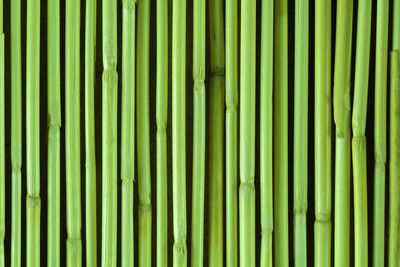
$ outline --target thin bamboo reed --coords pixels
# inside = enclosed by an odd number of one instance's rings
[[[262,8],[261,51],[261,66],[260,83],[261,87],[260,100],[260,188],[261,210],[261,243],[260,266],[273,266],[272,256],[273,224],[273,36],[274,14],[274,0],[264,0],[262,3]]]
[[[208,247],[209,255],[209,266],[223,266],[223,169],[224,163],[223,159],[224,127],[224,113],[225,109],[224,100],[224,77],[225,65],[224,48],[225,50],[224,39],[223,0],[209,1],[209,21],[210,55],[210,89],[209,126],[208,141],[209,151],[208,159],[209,163],[208,167],[209,187],[209,241]]]
[[[4,60],[5,56],[5,37],[3,31],[3,2],[4,1],[0,0],[0,267],[5,267],[5,251],[4,247],[5,231],[5,116],[4,114],[5,110],[4,106],[5,86],[5,64]]]
[[[315,4],[315,212],[314,235],[314,260],[315,266],[324,267],[330,266],[331,260],[331,105],[332,101],[331,90],[331,0],[318,0]]]
[[[274,95],[274,153],[274,164],[273,168],[274,172],[274,230],[275,266],[289,266],[289,242],[288,213],[288,9],[288,0],[275,0],[274,5]]]
[[[60,1],[50,1],[48,4],[48,20],[47,24],[48,28],[48,36],[47,43],[48,55],[47,59],[48,63],[48,97],[47,101],[48,113],[48,177],[48,185],[47,192],[48,200],[47,217],[48,221],[47,226],[47,266],[60,266],[60,185],[61,181],[60,176],[60,136],[61,118],[60,71]]]
[[[353,0],[341,0],[337,2],[336,35],[341,38],[336,38],[335,51],[334,82],[334,88],[333,92],[334,96],[334,119],[336,127],[335,184],[335,207],[334,225],[335,229],[334,234],[334,265],[337,267],[347,267],[350,263],[350,242],[349,238],[350,234],[350,166],[351,162],[350,153],[350,115],[351,111],[350,102],[351,56],[353,11]]]
[[[225,135],[226,141],[225,145],[226,181],[226,227],[225,231],[226,239],[226,266],[238,267],[238,220],[237,216],[238,199],[237,194],[238,190],[237,161],[237,116],[238,94],[238,61],[237,57],[238,47],[237,25],[238,11],[237,9],[238,5],[238,0],[227,0],[225,3],[225,21],[226,41],[225,46],[226,58],[225,103],[226,107],[225,118]]]
[[[167,165],[167,129],[166,131],[168,115],[168,1],[157,1],[157,78],[156,101],[157,138],[157,266],[160,267],[168,266],[168,197],[167,190],[168,186]]]
[[[240,248],[240,266],[255,267],[255,189],[254,185],[255,165],[255,119],[256,63],[256,1],[246,1],[241,3],[241,27],[240,62],[241,66],[240,73],[240,166],[239,210]]]
[[[117,262],[117,182],[118,181],[117,174],[117,115],[118,93],[118,75],[116,70],[117,64],[117,0],[102,0],[102,37],[103,59],[102,92],[102,184],[102,243],[101,264],[103,267],[116,266]]]
[[[193,82],[194,80],[193,89],[194,105],[193,110],[194,114],[193,125],[193,173],[192,194],[193,198],[192,205],[192,227],[191,266],[202,267],[204,255],[203,251],[204,237],[204,191],[205,183],[204,179],[205,175],[205,149],[206,109],[205,85],[204,82],[205,76],[206,34],[206,0],[195,0],[193,6]]]
[[[39,114],[40,106],[40,0],[27,1],[27,30],[26,45],[27,49],[26,56],[26,145],[27,171],[27,185],[26,208],[26,261],[28,267],[36,267],[40,266],[40,216],[41,210],[40,187],[40,118]]]
[[[122,94],[121,151],[121,266],[126,267],[134,267],[134,214],[133,205],[134,197],[135,163],[135,72],[135,19],[136,5],[134,0],[123,0],[122,47]]]
[[[387,60],[388,38],[388,30],[389,0],[379,0],[377,3],[377,19],[376,42],[375,69],[375,93],[374,134],[374,150],[375,160],[374,183],[374,195],[373,238],[373,266],[383,266],[385,254],[385,182],[385,168],[387,156],[386,149],[386,137],[387,87]],[[368,265],[368,249],[366,237],[368,232],[362,232],[360,238],[359,243],[361,246],[359,251],[356,246],[356,267]],[[367,201],[367,194],[361,201]],[[367,224],[367,219],[365,218],[362,224]],[[367,211],[367,207],[365,204],[365,214]],[[357,259],[360,259],[359,263],[357,263]],[[357,192],[356,186],[354,191]],[[357,252],[360,252],[357,257]]]
[[[88,0],[86,3],[85,28],[85,157],[86,166],[85,164],[85,206],[86,210],[85,214],[86,222],[86,266],[97,266],[97,222],[96,218],[97,214],[96,209],[96,168],[95,145],[95,119],[94,112],[95,66],[96,26],[96,0]]]
[[[399,238],[400,216],[400,106],[399,102],[400,98],[400,82],[399,59],[399,50],[395,50],[391,52],[390,85],[390,166],[389,164],[390,172],[390,187],[389,196],[390,198],[389,209],[389,266],[399,266]]]
[[[22,156],[22,117],[21,84],[22,78],[21,69],[21,0],[16,0],[10,2],[11,8],[11,84],[11,152],[12,172],[11,176],[12,182],[11,226],[11,267],[17,267],[21,266],[21,206],[22,178],[21,174]]]
[[[186,46],[186,0],[173,0],[172,21],[172,158],[172,171],[173,175],[172,179],[173,195],[173,230],[174,234],[173,257],[173,266],[177,267],[181,267],[187,266],[187,251],[186,238],[187,234],[186,213],[186,175],[185,120],[185,90]]]

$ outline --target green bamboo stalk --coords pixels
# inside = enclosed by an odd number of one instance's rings
[[[294,165],[293,169],[294,185],[294,252],[295,266],[307,267],[307,230],[306,219],[308,206],[307,201],[308,169],[308,112],[308,63],[309,15],[309,0],[297,0],[295,7],[295,79],[294,106]]]
[[[27,49],[26,56],[26,142],[27,172],[26,220],[26,261],[28,267],[36,267],[40,266],[40,216],[41,210],[40,187],[40,117],[39,113],[40,107],[40,0],[27,1],[27,30],[26,45]]]
[[[275,212],[274,217],[274,230],[275,266],[289,266],[289,242],[288,215],[288,19],[287,0],[275,0],[274,7],[274,87],[274,144],[274,208]]]
[[[16,0],[10,2],[11,8],[11,63],[11,150],[12,172],[12,201],[11,222],[12,226],[11,233],[11,267],[17,267],[21,266],[21,203],[22,179],[21,175],[22,155],[22,130],[21,81],[21,26],[21,0]]]
[[[261,53],[261,67],[260,82],[261,86],[260,113],[260,187],[261,209],[261,241],[260,266],[273,266],[272,258],[273,258],[272,252],[273,216],[273,42],[274,4],[273,0],[264,0],[262,3]]]
[[[336,267],[347,267],[350,263],[350,242],[349,238],[350,234],[350,166],[351,162],[350,153],[350,111],[351,113],[350,100],[351,56],[353,9],[353,0],[341,0],[337,2],[336,35],[341,38],[336,38],[335,51],[334,83],[334,88],[333,92],[334,96],[334,117],[336,128],[335,182],[335,208],[334,225],[335,229],[334,234],[334,263]]]
[[[47,244],[47,262],[48,266],[60,266],[60,138],[61,116],[60,76],[60,1],[50,1],[48,4],[48,37],[47,41],[48,55],[47,59],[48,61],[48,105],[48,159],[48,206]]]
[[[390,199],[389,208],[389,264],[390,267],[399,265],[399,238],[400,216],[400,140],[400,82],[399,59],[399,50],[395,50],[391,52],[390,85],[390,163],[389,167],[390,175],[390,187],[389,195]]]
[[[156,101],[157,138],[157,266],[160,267],[168,266],[168,203],[167,184],[168,180],[167,173],[167,137],[166,132],[168,113],[168,1],[157,1],[157,78]]]
[[[123,26],[122,35],[123,40],[122,47],[122,105],[121,140],[121,229],[121,266],[128,267],[134,267],[134,224],[133,201],[134,196],[133,185],[135,178],[135,119],[135,29],[135,17],[136,7],[135,1],[131,0],[123,0]]]
[[[116,70],[117,64],[117,0],[102,0],[102,45],[103,49],[102,104],[102,198],[102,243],[101,264],[103,267],[116,266],[117,262],[117,167],[117,115],[118,93],[118,74]]]
[[[385,180],[386,150],[386,119],[387,75],[388,24],[389,8],[389,0],[379,0],[377,3],[377,19],[376,42],[375,81],[375,99],[374,128],[374,149],[375,161],[374,184],[374,196],[373,251],[373,266],[384,266],[385,240]],[[368,255],[368,249],[366,240],[364,239],[367,233],[366,231],[361,237],[360,244],[365,250],[361,251],[356,248],[356,253],[360,252],[360,266],[366,266]],[[365,213],[367,210],[367,206],[365,206]],[[365,201],[367,201],[367,196],[365,196]],[[367,219],[363,223],[367,224]],[[357,261],[357,253],[356,258]]]
[[[151,179],[150,156],[150,141],[149,118],[149,36],[150,14],[150,0],[138,0],[138,34],[137,57],[137,111],[136,116],[138,128],[137,129],[138,168],[138,184],[139,204],[138,208],[139,226],[139,266],[151,266],[151,236],[152,230],[151,225],[152,217],[151,194]]]
[[[97,247],[96,192],[96,168],[95,145],[95,118],[94,114],[95,62],[96,30],[96,0],[87,0],[86,3],[85,28],[85,153],[85,164],[85,201],[86,211],[85,215],[86,223],[86,266],[97,266]]]
[[[241,41],[240,62],[241,66],[240,73],[240,166],[239,210],[240,248],[240,266],[255,267],[255,189],[254,185],[255,153],[255,98],[256,84],[255,80],[256,70],[256,1],[244,1],[241,7]]]
[[[181,267],[187,266],[187,251],[186,238],[187,234],[186,217],[186,175],[185,132],[185,87],[186,39],[186,0],[173,0],[172,21],[172,158],[172,169],[173,175],[172,179],[173,187],[173,229],[174,234],[173,257],[173,266],[177,267]]]
[[[5,267],[4,251],[5,252],[4,246],[5,230],[5,130],[4,111],[4,107],[5,81],[4,83],[5,75],[4,60],[5,54],[3,26],[3,4],[2,0],[0,0],[0,64],[0,267]]]
[[[204,203],[205,149],[206,103],[204,78],[205,80],[206,30],[206,0],[195,0],[193,4],[193,89],[194,105],[193,110],[194,114],[193,125],[193,173],[192,194],[193,198],[192,205],[192,238],[191,249],[192,253],[191,260],[191,266],[203,267],[203,254],[204,232]]]
[[[67,242],[67,266],[82,266],[82,260],[81,225],[81,198],[80,194],[81,190],[80,183],[80,111],[80,21],[80,1],[66,1],[66,20],[65,29],[66,33],[65,56],[65,130],[66,164],[66,183],[67,205],[67,231],[68,237]]]
[[[226,107],[225,120],[225,134],[226,142],[225,146],[226,176],[226,227],[225,231],[226,235],[226,266],[238,267],[238,235],[237,231],[238,227],[237,210],[237,205],[238,199],[237,194],[238,190],[237,185],[238,181],[237,172],[237,116],[238,94],[238,62],[237,55],[238,49],[237,22],[238,12],[237,8],[238,4],[238,0],[227,0],[225,8],[225,21],[226,41],[225,45],[226,57],[225,103]]]
[[[209,137],[209,153],[208,157],[209,161],[208,171],[209,181],[209,242],[208,246],[209,254],[209,265],[210,267],[223,265],[223,166],[224,121],[225,104],[224,106],[224,77],[225,65],[224,48],[225,50],[224,39],[223,0],[209,1],[209,20],[210,54],[210,86]]]
[[[315,244],[314,257],[315,266],[326,267],[330,266],[331,260],[331,104],[332,100],[331,91],[331,0],[318,0],[315,4],[315,209],[314,240]]]

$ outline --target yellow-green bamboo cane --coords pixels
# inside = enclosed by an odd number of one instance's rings
[[[289,253],[288,200],[288,8],[288,0],[275,0],[274,5],[274,95],[274,156],[274,212],[274,260],[275,266],[281,266],[285,267],[289,266]]]
[[[226,107],[225,122],[225,135],[226,141],[225,145],[226,179],[226,226],[225,230],[226,240],[226,266],[238,267],[238,233],[237,203],[238,199],[237,192],[238,192],[237,185],[238,181],[237,170],[237,115],[238,93],[238,61],[237,57],[238,37],[237,27],[238,21],[238,0],[227,0],[225,3],[225,21],[226,41],[225,46],[226,58],[225,103]]]
[[[48,201],[47,218],[48,222],[47,227],[47,265],[56,267],[60,265],[60,179],[60,136],[61,118],[60,71],[60,1],[48,1],[48,20],[47,24],[48,30],[47,46],[48,52],[47,60],[48,64],[48,68],[47,72],[48,76],[48,102],[47,106],[48,110],[48,187]]]
[[[350,234],[350,166],[351,162],[350,153],[350,114],[351,110],[350,103],[351,56],[352,32],[353,0],[339,0],[337,3],[336,35],[341,38],[336,38],[335,53],[334,82],[334,117],[336,128],[335,185],[335,208],[334,225],[335,229],[334,234],[334,265],[337,267],[347,267],[350,263],[350,242],[349,238]]]
[[[86,3],[85,30],[85,157],[86,155],[85,162],[86,162],[85,169],[86,174],[85,181],[85,201],[86,235],[86,266],[97,266],[97,249],[96,196],[96,168],[95,145],[95,117],[94,113],[95,67],[96,26],[96,0],[87,0]]]
[[[224,48],[224,32],[223,9],[223,0],[215,0],[209,2],[209,10],[210,64],[211,68],[210,79],[209,136],[209,154],[208,158],[209,166],[208,170],[209,174],[209,240],[208,248],[209,252],[209,267],[223,266],[223,165],[224,122],[224,113],[225,109],[224,102],[224,69],[225,65]]]
[[[202,267],[204,255],[203,251],[204,237],[204,205],[205,149],[206,113],[206,107],[205,86],[204,81],[205,77],[206,35],[206,0],[194,0],[193,9],[193,93],[194,100],[193,114],[193,173],[192,194],[193,198],[192,205],[192,227],[191,266]],[[211,221],[209,225],[214,225]],[[211,209],[209,211],[216,211]],[[215,88],[210,89],[215,90]]]
[[[22,80],[21,65],[21,0],[16,0],[10,2],[11,8],[11,84],[11,151],[12,173],[11,177],[12,181],[12,201],[11,222],[12,226],[11,233],[11,267],[17,267],[21,266],[21,203],[22,179],[21,173],[22,157],[22,107],[21,92],[22,88],[21,84]]]
[[[331,107],[332,103],[331,90],[331,0],[317,0],[315,3],[315,212],[314,235],[314,258],[315,266],[322,267],[326,267],[330,266],[331,260]]]
[[[103,59],[102,92],[102,188],[102,242],[101,265],[104,267],[116,266],[117,262],[117,167],[117,113],[118,91],[118,75],[116,70],[117,64],[117,0],[102,0],[102,37]]]
[[[135,14],[136,8],[134,0],[122,0],[123,5],[122,44],[122,94],[121,151],[121,266],[126,267],[134,267],[134,212],[133,208],[134,194],[133,185],[135,178],[135,111]]]
[[[40,216],[41,210],[40,187],[40,124],[39,120],[40,100],[40,0],[27,1],[27,30],[26,45],[27,49],[26,56],[26,141],[27,175],[26,219],[26,261],[28,267],[40,267]]]
[[[3,2],[4,1],[0,0],[0,267],[5,267],[5,251],[4,247],[5,231],[5,118],[4,113],[5,109],[4,107],[5,85],[5,80],[4,82],[5,74],[5,64],[4,60],[5,56],[5,39],[3,31]]]
[[[186,238],[187,234],[186,213],[186,177],[185,118],[185,91],[186,35],[186,0],[173,0],[172,21],[172,158],[172,165],[173,209],[173,230],[174,234],[173,257],[173,267],[183,267],[187,266],[187,251]]]

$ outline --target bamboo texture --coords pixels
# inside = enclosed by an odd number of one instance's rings
[[[0,267],[5,267],[5,254],[4,244],[5,234],[5,113],[4,103],[5,91],[5,64],[4,60],[5,56],[5,36],[3,32],[3,2],[4,1],[0,0]]]
[[[167,170],[167,130],[168,108],[168,1],[157,1],[157,77],[156,100],[157,139],[157,267],[168,266],[168,202],[167,185],[168,181]]]
[[[133,207],[134,197],[135,163],[135,72],[135,16],[136,8],[134,0],[122,0],[123,7],[122,54],[122,91],[121,150],[121,266],[126,267],[134,267],[134,211]]]
[[[11,233],[11,266],[16,267],[21,266],[21,212],[22,178],[21,174],[22,158],[22,101],[21,97],[22,89],[21,44],[21,0],[16,0],[11,2],[11,33],[10,37],[11,41],[11,122],[11,152],[12,172],[11,176],[12,182],[12,190]]]
[[[318,0],[315,4],[315,212],[314,235],[314,260],[315,266],[322,267],[326,267],[330,266],[331,260],[331,107],[332,103],[331,88],[331,0]]]
[[[117,262],[117,183],[118,180],[117,175],[117,112],[118,90],[117,57],[117,0],[102,0],[102,37],[103,59],[102,92],[102,189],[102,233],[101,264],[103,267],[116,266]]]
[[[238,267],[238,216],[237,212],[238,204],[238,198],[237,194],[238,190],[237,161],[237,116],[238,94],[238,61],[237,57],[238,47],[238,33],[237,29],[238,9],[238,0],[227,0],[225,3],[225,26],[226,38],[225,47],[226,59],[225,102],[226,107],[225,118],[225,136],[226,140],[225,155],[225,160],[226,164],[225,168],[226,182],[225,186],[226,196],[226,227],[225,231],[226,235],[226,266]]]
[[[335,45],[334,81],[333,98],[334,118],[336,129],[335,174],[335,201],[334,205],[335,209],[334,224],[334,265],[337,267],[344,267],[349,266],[350,262],[350,167],[351,163],[350,152],[350,115],[351,111],[350,102],[351,64],[352,28],[353,18],[353,0],[339,0],[337,4],[336,31],[336,35],[342,38],[336,38]]]
[[[40,0],[27,1],[27,29],[26,44],[27,48],[26,57],[26,146],[27,172],[27,185],[26,208],[26,261],[28,267],[36,267],[40,266],[40,216],[41,210],[40,187],[40,124],[39,120],[40,100]]]
[[[173,0],[172,5],[172,163],[173,215],[173,231],[174,235],[173,256],[173,267],[183,267],[187,266],[187,251],[186,238],[187,234],[186,211],[186,148],[185,135],[186,131],[185,126],[185,86],[186,42],[186,0]]]
[[[281,266],[285,267],[289,266],[289,246],[288,205],[288,0],[275,0],[274,5],[274,95],[274,141],[274,164],[273,168],[274,174],[274,240],[274,246],[275,250],[274,259],[275,266]]]
[[[48,174],[48,188],[47,231],[47,262],[48,266],[60,266],[60,185],[61,181],[60,174],[60,138],[61,116],[61,110],[60,59],[60,1],[50,1],[48,4],[48,20],[47,24],[48,28],[48,36],[47,43],[48,55],[47,59],[48,63],[48,97],[47,101],[48,111]]]
[[[205,77],[206,33],[206,0],[195,0],[193,4],[193,94],[194,102],[193,111],[193,171],[192,194],[193,198],[192,205],[192,232],[191,249],[192,253],[191,258],[191,266],[195,266],[202,267],[204,255],[204,219],[205,163],[205,140],[206,118],[206,106],[205,85],[204,81]],[[213,87],[209,90],[215,90]]]
[[[295,267],[307,266],[307,229],[306,220],[308,205],[307,201],[308,173],[308,104],[308,78],[309,20],[309,0],[297,0],[295,3],[295,81],[294,104],[294,153],[293,158],[294,164],[293,169],[294,185],[293,183],[294,197],[294,251]]]

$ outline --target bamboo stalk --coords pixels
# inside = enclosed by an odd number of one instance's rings
[[[5,251],[4,247],[5,231],[5,124],[4,111],[5,79],[5,64],[4,60],[5,54],[4,43],[5,39],[3,31],[3,2],[4,1],[0,0],[0,267],[5,266]]]
[[[123,3],[122,58],[122,105],[121,140],[121,229],[121,266],[128,267],[134,267],[134,214],[133,208],[134,194],[133,185],[135,178],[135,111],[135,19],[136,5],[134,0],[128,1],[124,0]]]
[[[331,262],[331,99],[332,101],[331,92],[331,0],[320,0],[315,2],[315,209],[314,240],[315,244],[314,257],[315,266],[328,267]]]
[[[156,99],[157,141],[157,266],[168,266],[168,203],[167,184],[168,180],[167,173],[167,136],[166,132],[168,113],[168,1],[157,1],[157,80]]]
[[[288,208],[288,19],[287,0],[275,0],[274,9],[274,105],[274,162],[274,208],[275,212],[274,217],[274,230],[275,266],[289,266],[289,249]]]
[[[95,66],[96,26],[96,0],[88,0],[86,3],[85,28],[85,153],[85,160],[86,164],[85,169],[85,199],[86,211],[85,215],[86,221],[86,266],[97,266],[97,222],[96,218],[97,214],[96,209],[96,168],[95,145],[95,119],[94,112]]]
[[[374,149],[375,161],[374,184],[374,196],[373,251],[373,266],[384,266],[385,241],[385,183],[386,147],[386,121],[387,103],[386,105],[387,90],[386,86],[387,82],[387,57],[388,35],[389,0],[379,0],[377,3],[377,20],[376,43],[375,78],[375,102],[374,125]],[[361,245],[360,250],[356,249],[356,253],[360,252],[360,266],[366,266],[368,258],[368,249],[365,237],[367,232],[361,234],[359,244]],[[364,201],[367,201],[367,197],[365,194]],[[367,212],[367,206],[365,206],[365,212]],[[367,223],[367,219],[361,223]]]
[[[210,57],[210,86],[209,131],[209,153],[208,157],[209,161],[209,166],[208,170],[209,176],[209,242],[208,246],[209,254],[209,266],[223,266],[223,165],[224,122],[224,113],[225,109],[224,102],[224,73],[225,69],[224,44],[223,0],[210,1],[209,10]]]
[[[342,0],[337,2],[336,33],[335,56],[334,83],[334,117],[336,128],[335,182],[335,208],[334,225],[335,229],[334,234],[334,264],[338,267],[345,267],[350,265],[350,242],[349,238],[350,234],[350,166],[351,162],[350,153],[350,114],[351,110],[350,103],[351,53],[352,38],[353,6],[353,1]]]
[[[256,85],[255,81],[256,69],[256,12],[256,5],[255,1],[244,1],[241,7],[241,41],[240,62],[241,66],[240,77],[240,171],[239,204],[240,250],[240,266],[246,266],[251,267],[255,266],[255,189],[254,185],[255,151],[255,95]]]
[[[61,116],[60,76],[60,5],[59,1],[50,1],[48,4],[48,37],[47,41],[48,55],[47,59],[48,61],[48,105],[47,103],[48,111],[48,203],[47,248],[47,262],[48,266],[60,266],[60,138]]]
[[[10,2],[11,8],[11,63],[11,151],[12,173],[11,177],[12,181],[12,201],[11,222],[12,226],[11,233],[11,266],[16,267],[21,266],[21,202],[22,180],[21,174],[22,156],[22,118],[21,83],[22,79],[21,68],[21,0],[16,0]]]
[[[309,16],[309,0],[297,0],[295,7],[295,76],[294,109],[294,165],[293,169],[294,185],[294,252],[295,266],[307,266],[307,227],[306,223],[307,215],[307,207],[308,167],[308,109],[308,62]]]
[[[238,263],[238,232],[237,206],[238,199],[237,194],[238,190],[237,185],[238,181],[237,172],[237,115],[238,93],[238,63],[237,56],[238,48],[237,25],[238,9],[237,11],[238,0],[227,0],[225,3],[225,21],[226,41],[225,45],[226,57],[225,103],[226,107],[225,120],[225,134],[226,142],[225,146],[226,174],[226,227],[225,231],[226,235],[226,266],[237,267]]]
[[[40,100],[40,11],[40,0],[27,1],[27,30],[26,45],[27,49],[26,56],[26,142],[27,172],[26,220],[26,261],[28,267],[40,266],[40,216],[41,210],[40,187],[40,124],[39,120]]]
[[[139,204],[138,208],[139,226],[139,266],[151,266],[151,236],[152,230],[151,225],[152,217],[151,194],[151,180],[150,157],[150,141],[149,118],[149,36],[150,14],[150,0],[138,0],[138,34],[137,57],[137,111],[136,116],[138,128],[137,129],[138,168],[138,184]]]
[[[187,251],[186,238],[187,234],[186,219],[186,175],[185,132],[185,86],[186,38],[186,0],[173,0],[172,21],[172,158],[172,169],[173,175],[172,179],[173,187],[173,229],[174,234],[173,257],[173,266],[179,267],[183,266],[187,266]]]
[[[399,238],[400,216],[400,148],[400,104],[399,106],[400,93],[399,51],[395,50],[391,52],[390,85],[390,166],[389,164],[390,172],[390,187],[389,195],[390,199],[389,208],[389,263],[390,267],[399,265]]]
[[[101,262],[102,266],[116,266],[117,262],[117,167],[117,115],[118,93],[118,75],[116,70],[117,64],[117,0],[103,0],[102,5],[102,33],[103,61],[102,108],[102,183],[103,181],[102,190],[102,249]]]
[[[204,235],[204,203],[205,149],[206,107],[205,86],[204,82],[205,76],[206,34],[206,0],[195,0],[193,6],[193,81],[194,109],[193,132],[193,177],[192,194],[193,198],[192,205],[192,248],[191,266],[203,267],[203,254]]]

